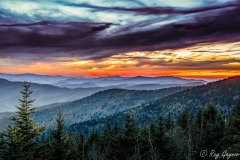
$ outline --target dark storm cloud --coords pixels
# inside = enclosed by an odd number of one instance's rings
[[[44,56],[54,57],[58,55],[73,56],[89,59],[99,59],[108,57],[120,53],[131,51],[149,51],[167,49],[181,48],[204,42],[231,41],[238,41],[240,38],[240,19],[239,15],[240,11],[239,3],[231,3],[227,4],[209,7],[184,10],[179,10],[172,8],[160,8],[156,7],[152,8],[110,8],[119,11],[131,11],[140,14],[148,15],[151,14],[171,14],[175,13],[182,14],[190,14],[194,13],[195,18],[189,19],[181,22],[177,22],[157,27],[151,27],[151,25],[161,22],[161,19],[153,18],[125,26],[109,23],[70,22],[68,23],[53,21],[45,21],[34,23],[26,23],[4,24],[0,23],[0,57],[15,57],[22,53],[27,53],[36,54],[40,59]],[[106,7],[97,8],[96,6],[84,6],[98,9],[106,9]],[[214,10],[222,8],[222,10],[217,12]],[[149,23],[149,28],[146,29],[147,24],[145,22]],[[140,28],[144,23],[145,29]],[[233,36],[235,40],[231,40]]]
[[[88,46],[85,41],[88,39],[90,43],[94,38],[93,36],[99,32],[105,29],[110,27],[111,23],[85,23],[79,22],[65,23],[61,23],[48,21],[39,22],[28,24],[18,24],[0,25],[0,33],[1,37],[0,44],[3,47],[13,46],[34,47],[67,47],[72,48],[79,47],[79,48],[83,47],[83,48]],[[81,43],[77,42],[81,41]],[[89,42],[89,46],[91,46],[90,44]]]
[[[164,14],[190,14],[203,12],[226,8],[230,7],[234,7],[239,6],[239,4],[235,2],[228,3],[214,6],[212,6],[206,7],[208,6],[198,8],[188,9],[179,9],[171,7],[147,7],[147,6],[136,8],[117,7],[105,7],[92,5],[88,3],[83,3],[79,4],[66,2],[60,2],[64,5],[73,7],[88,8],[92,9],[95,11],[100,11],[98,12],[107,11],[117,11],[134,12],[138,14],[148,15],[151,14],[157,14],[155,15]]]

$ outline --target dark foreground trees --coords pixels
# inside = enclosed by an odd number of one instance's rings
[[[0,149],[0,159],[9,160],[92,160],[161,160],[169,159],[178,160],[216,159],[216,157],[209,155],[213,150],[217,153],[223,153],[226,149],[228,153],[240,153],[240,101],[233,110],[231,118],[219,113],[213,102],[210,102],[206,108],[199,107],[196,114],[190,113],[187,107],[184,107],[177,120],[173,119],[171,113],[166,114],[164,119],[161,115],[155,120],[153,119],[149,125],[139,125],[137,120],[132,112],[125,115],[125,122],[121,124],[111,124],[110,122],[105,126],[90,129],[90,134],[85,134],[80,131],[77,133],[69,133],[66,126],[63,114],[59,110],[55,120],[56,124],[53,128],[49,128],[42,134],[44,128],[38,126],[30,117],[36,108],[30,108],[33,101],[28,98],[33,92],[28,90],[31,85],[24,83],[24,90],[21,92],[23,97],[20,101],[22,103],[18,107],[18,116],[12,119],[14,124],[8,126],[7,130],[1,134]],[[202,150],[207,151],[206,157],[201,157],[200,154]],[[237,157],[233,157],[230,159],[239,159],[240,155]]]
[[[233,112],[232,116],[230,120],[230,125],[228,133],[223,139],[223,146],[231,153],[239,153],[240,151],[240,99],[237,105],[233,110]]]
[[[18,110],[17,112],[17,116],[12,118],[13,123],[12,125],[8,125],[8,129],[3,133],[1,135],[1,140],[3,144],[1,152],[1,156],[5,159],[14,159],[12,160],[19,159],[17,160],[24,159],[28,160],[34,159],[37,154],[37,138],[44,129],[44,127],[41,127],[36,124],[30,117],[31,114],[34,113],[36,108],[31,108],[32,104],[35,101],[30,99],[30,95],[34,92],[29,90],[30,86],[30,84],[24,83],[23,87],[25,88],[21,91],[22,97],[23,98],[18,100],[22,103],[18,106],[16,106]]]

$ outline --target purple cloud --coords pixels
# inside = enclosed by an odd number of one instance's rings
[[[239,3],[234,2],[215,6],[181,10],[174,8],[167,7],[125,8],[113,8],[90,6],[85,5],[85,7],[101,10],[105,9],[117,11],[122,11],[133,12],[145,16],[151,15],[191,14],[193,18],[190,18],[157,27],[150,27],[150,25],[159,23],[161,19],[152,18],[131,24],[125,25],[109,23],[75,22],[43,21],[32,23],[0,23],[0,57],[15,57],[27,53],[35,55],[40,59],[45,56],[53,57],[66,56],[79,57],[85,59],[99,59],[130,51],[149,51],[167,49],[180,48],[189,46],[204,42],[229,41],[238,41],[240,38],[240,16],[239,18],[240,8]],[[7,19],[0,17],[0,20],[7,21]],[[141,29],[143,22],[145,27]]]

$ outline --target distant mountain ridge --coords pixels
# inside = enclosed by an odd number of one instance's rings
[[[33,82],[31,83],[48,84],[53,85],[58,87],[75,88],[87,88],[102,87],[106,87],[106,89],[114,88],[115,87],[125,89],[133,89],[142,90],[140,89],[148,90],[164,88],[179,86],[188,86],[192,83],[193,86],[198,85],[202,85],[207,83],[206,81],[202,80],[189,79],[185,79],[177,77],[170,76],[148,77],[139,76],[133,77],[110,76],[102,77],[77,77],[55,76],[43,75],[29,74],[0,74],[0,78],[3,78],[14,82],[19,81],[23,82],[24,81]],[[151,85],[148,89],[147,84],[151,84]],[[142,85],[146,85],[143,88]],[[155,84],[156,88],[153,88]]]
[[[91,83],[98,86],[104,87],[116,85],[122,85],[123,89],[124,87],[123,83],[124,84],[126,84],[132,86],[144,84],[148,84],[165,85],[179,86],[183,85],[187,83],[196,83],[206,84],[206,81],[202,80],[183,79],[181,78],[169,76],[155,77],[146,77],[139,76],[135,77],[112,77],[108,77],[88,78],[71,78],[64,80],[59,81],[59,83],[54,85],[58,85],[60,83],[70,84],[82,84],[84,83],[91,84]]]
[[[194,87],[183,91],[175,93],[158,100],[127,110],[111,115],[107,117],[74,124],[68,128],[74,132],[79,132],[83,130],[86,132],[90,131],[93,128],[97,129],[102,128],[105,124],[110,124],[114,125],[116,123],[122,124],[124,121],[125,113],[130,112],[134,114],[140,124],[149,124],[152,119],[156,119],[161,114],[166,118],[169,111],[174,119],[181,113],[184,106],[188,108],[191,113],[196,114],[198,106],[206,107],[211,100],[217,107],[219,112],[228,116],[231,114],[232,109],[237,103],[240,98],[240,76],[238,77],[234,77],[206,84],[206,85]]]
[[[40,75],[28,73],[24,74],[8,74],[0,73],[0,78],[15,82],[23,82],[25,81],[34,83],[45,84],[49,84],[57,82],[61,80],[64,80],[69,78],[71,77],[61,76],[56,76],[44,75]]]
[[[33,98],[36,99],[35,106],[41,106],[51,104],[51,103],[71,101],[86,97],[99,91],[115,88],[133,90],[152,90],[172,87],[181,86],[190,86],[203,85],[206,81],[198,80],[191,80],[168,76],[169,77],[144,77],[140,76],[134,77],[126,77],[114,76],[93,78],[81,77],[75,77],[53,76],[46,75],[46,76],[31,74],[21,74],[17,75],[7,74],[0,74],[0,77],[8,78],[9,80],[0,79],[0,84],[0,97],[0,101],[1,105],[0,108],[0,112],[4,112],[15,111],[15,106],[19,104],[18,99],[20,95],[20,91],[22,87],[23,81],[32,82]],[[41,82],[42,84],[37,84]]]
[[[80,99],[105,89],[105,88],[100,87],[90,88],[79,88],[75,89],[63,88],[58,87],[47,84],[43,84],[31,83],[31,90],[34,91],[31,97],[32,99],[36,99],[35,103],[34,101],[34,106],[41,106],[53,103],[60,102],[65,102]],[[11,82],[7,80],[3,79],[0,79],[0,112],[9,112],[16,111],[16,107],[15,106],[19,104],[19,103],[18,99],[21,98],[21,93],[18,91],[21,91],[23,87],[23,82]]]
[[[159,84],[138,84],[140,85],[129,86],[131,87],[126,87],[126,89],[130,89],[131,91],[131,89],[142,90],[150,90],[157,89],[168,88],[178,86],[180,84],[161,84],[163,85]],[[203,85],[203,83],[201,82],[189,82],[191,83],[187,83],[181,84],[180,86],[193,86]]]

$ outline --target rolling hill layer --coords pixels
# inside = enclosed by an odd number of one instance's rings
[[[158,100],[151,102],[148,104],[141,105],[137,107],[103,118],[84,122],[75,124],[69,127],[69,130],[76,132],[80,132],[84,129],[84,132],[88,132],[92,128],[102,128],[104,125],[109,123],[112,124],[118,123],[121,124],[124,122],[125,114],[126,112],[130,112],[134,113],[140,124],[144,124],[149,123],[152,119],[156,119],[161,113],[165,118],[169,111],[173,116],[173,118],[176,118],[182,110],[184,106],[188,107],[191,113],[195,114],[198,106],[206,107],[209,102],[211,101],[215,104],[218,109],[218,111],[224,114],[229,115],[231,114],[232,107],[236,105],[240,97],[240,77],[234,77],[229,79],[221,80],[216,82],[210,83],[206,85],[194,87],[168,96]]]
[[[66,120],[66,125],[70,125],[76,123],[100,118],[108,116],[137,106],[155,100],[160,99],[174,93],[182,91],[188,88],[184,87],[175,87],[173,88],[169,88],[157,90],[142,91],[134,90],[115,89],[111,89],[103,91],[101,91],[90,96],[85,98],[70,102],[62,103],[57,103],[41,107],[38,108],[36,113],[32,114],[32,118],[38,122],[43,125],[49,125],[53,124],[55,118],[59,108],[61,109]],[[9,123],[9,119],[4,119],[0,120],[0,124],[2,124],[3,129],[5,124]]]
[[[100,87],[94,88],[79,88],[75,89],[63,88],[50,85],[46,84],[40,84],[32,83],[31,86],[30,90],[34,91],[32,95],[31,96],[32,99],[36,99],[35,103],[34,101],[34,106],[41,106],[50,104],[58,102],[66,102],[76,100],[81,98],[86,97],[92,94],[105,89],[105,88]],[[0,79],[0,112],[12,112],[16,111],[16,105],[20,105],[18,99],[22,97],[20,92],[23,88],[23,82],[11,82],[7,80],[3,79]]]

